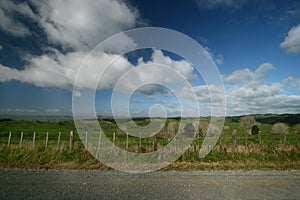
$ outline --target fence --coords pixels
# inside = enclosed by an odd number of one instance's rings
[[[41,132],[39,133],[34,131],[30,132],[29,131],[23,132],[0,132],[0,144],[4,145],[8,148],[14,147],[25,148],[29,147],[33,149],[38,148],[55,148],[63,150],[68,149],[73,150],[75,145],[77,149],[78,148],[84,148],[89,146],[88,142],[89,134],[88,132],[85,132],[85,137],[81,140],[76,132],[72,131],[68,132],[45,132],[47,133]],[[123,134],[119,134],[115,132],[106,132],[106,134],[113,143],[119,146],[124,146],[127,150],[131,148],[131,149],[137,145],[139,149],[143,149],[143,146],[149,146],[151,140],[151,145],[154,151],[157,150],[157,139],[155,135],[152,139],[148,139],[148,141],[143,141],[141,137],[137,138],[131,136],[127,133]],[[165,141],[160,143],[166,143]]]
[[[71,150],[75,148],[84,148],[89,146],[88,142],[89,134],[87,131],[83,140],[80,139],[77,133],[73,131],[67,132],[30,132],[0,132],[0,145],[8,147],[6,148],[17,147],[22,148],[29,147],[33,149],[38,148],[56,148],[59,150],[64,150],[68,149]],[[262,135],[260,131],[256,136],[250,135],[252,136],[237,134],[237,130],[233,130],[230,135],[223,134],[221,135],[215,148],[226,152],[229,151],[247,151],[252,149],[261,150],[265,149],[266,147],[273,148],[281,148],[282,150],[293,149],[299,149],[299,138],[298,133],[286,135],[281,135],[269,133]],[[109,132],[105,132],[106,136],[111,140],[111,142],[120,147],[129,151],[135,151],[148,152],[155,151],[169,143],[173,138],[158,136],[154,136],[150,138],[134,137],[127,133]],[[191,145],[191,149],[196,152],[200,147],[204,138],[199,136]]]
[[[68,133],[64,133],[60,132],[56,133],[46,132],[47,133],[30,132],[26,131],[26,132],[21,131],[23,132],[1,132],[0,135],[0,144],[6,144],[8,149],[9,148],[13,146],[19,146],[20,148],[25,147],[32,147],[33,149],[37,147],[44,147],[46,150],[48,147],[52,147],[56,146],[59,150],[62,146],[64,146],[68,145],[69,149],[73,149],[74,145],[74,133],[75,132],[71,131]]]

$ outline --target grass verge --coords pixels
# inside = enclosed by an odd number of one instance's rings
[[[162,169],[162,171],[184,171],[207,170],[300,170],[300,152],[294,149],[287,151],[279,151],[274,149],[269,151],[239,152],[229,152],[225,153],[218,150],[214,150],[207,155],[204,159],[200,159],[197,154],[189,150],[176,161]],[[96,170],[113,170],[95,159],[89,152],[84,149],[78,148],[80,149],[68,150],[64,149],[60,150],[53,148],[46,149],[40,148],[30,149],[32,148],[23,148],[13,147],[8,149],[4,145],[0,149],[0,169],[9,168],[42,169],[73,169]]]

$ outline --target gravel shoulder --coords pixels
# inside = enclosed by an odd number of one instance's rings
[[[106,172],[102,171],[66,170],[0,170],[0,199],[41,199],[45,200],[50,199],[300,199],[300,171],[209,171],[187,172],[156,172],[136,174],[111,171]]]

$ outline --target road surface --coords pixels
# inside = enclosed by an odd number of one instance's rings
[[[40,199],[44,200],[67,199],[300,199],[300,171],[255,171],[245,172],[241,171],[193,172],[156,172],[140,174],[135,174],[116,172],[90,171],[42,170],[0,170],[0,199]]]

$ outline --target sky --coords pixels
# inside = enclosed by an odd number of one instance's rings
[[[147,1],[129,0],[125,1],[111,0],[49,0],[28,0],[24,1],[2,0],[0,4],[0,114],[53,115],[72,115],[72,101],[79,99],[84,100],[87,94],[95,94],[94,103],[96,115],[111,116],[114,109],[121,116],[128,108],[131,116],[161,116],[167,114],[168,116],[195,115],[195,105],[199,106],[201,116],[212,116],[211,107],[226,104],[226,115],[300,113],[300,1],[294,0],[281,1],[269,0],[227,0]],[[173,52],[169,52],[161,49],[142,49],[120,55],[123,50],[135,48],[135,41],[125,33],[121,34],[118,41],[91,54],[90,53],[98,44],[117,33],[141,27],[162,27],[180,32],[188,36],[200,44],[214,62],[219,72],[224,85],[223,91],[218,85],[207,84],[194,67],[200,63],[192,63]],[[82,104],[79,111],[84,113],[90,104],[79,100]],[[77,74],[84,60],[86,60],[85,69],[78,78]],[[104,66],[114,60],[107,71]],[[103,77],[95,88],[93,83]],[[211,98],[215,98],[216,102],[212,103]],[[157,67],[162,65],[170,68]],[[75,81],[77,86],[73,91]],[[128,102],[122,100],[129,98]],[[115,108],[111,107],[113,101]]]

